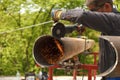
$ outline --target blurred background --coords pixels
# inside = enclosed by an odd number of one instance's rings
[[[39,71],[48,71],[47,67],[46,69],[45,67],[44,69],[39,66],[36,65],[33,58],[32,51],[33,45],[35,41],[39,36],[46,35],[51,35],[51,30],[53,23],[52,21],[51,23],[51,11],[53,8],[60,9],[72,9],[78,7],[86,9],[85,3],[84,5],[85,0],[0,0],[0,76],[15,76],[18,71],[19,71],[20,75],[24,76],[26,74],[24,73],[30,72],[39,73]],[[98,44],[98,38],[100,34],[100,33],[90,29],[86,28],[86,31],[81,35],[83,36],[87,36],[87,38],[94,39],[96,43],[93,49],[93,51],[99,51]],[[93,63],[93,56],[89,56],[79,55],[80,61],[83,63]],[[67,73],[63,70],[54,69],[54,74],[55,76],[60,75],[71,75],[71,73]],[[71,37],[76,37],[81,36],[75,30],[73,33],[65,35]],[[120,11],[120,0],[114,0],[114,4],[116,8]],[[73,24],[73,23],[62,21],[65,24]],[[85,74],[88,72],[84,71]]]

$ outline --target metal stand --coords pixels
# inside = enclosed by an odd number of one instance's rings
[[[97,64],[97,60],[96,60],[98,53],[94,52],[92,53],[90,53],[94,55],[94,64],[80,64],[73,66],[76,67],[78,68],[76,69],[76,68],[73,70],[73,80],[77,80],[76,76],[77,76],[77,69],[81,69],[89,70],[88,71],[88,80],[92,80],[92,75],[94,78],[94,80],[96,80],[96,73],[98,72],[96,72],[98,68]],[[48,80],[53,80],[53,72],[54,68],[61,68],[63,67],[59,65],[56,65],[49,67],[49,72],[48,73],[49,75]]]

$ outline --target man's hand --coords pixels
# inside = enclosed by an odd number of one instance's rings
[[[53,21],[58,22],[60,18],[62,11],[63,10],[53,10],[52,9],[51,14]]]

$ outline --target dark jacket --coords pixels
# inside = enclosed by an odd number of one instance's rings
[[[81,9],[71,9],[73,10],[69,10],[62,12],[62,14],[60,18],[63,20],[66,20],[81,24],[97,31],[100,31],[102,35],[113,36],[120,36],[120,14],[115,12],[108,13],[98,12],[85,11]],[[114,51],[109,44],[102,39],[100,37],[99,41],[100,49],[99,67],[100,73],[104,72],[105,71],[111,66],[112,66],[115,61],[115,54],[114,54],[115,52]]]

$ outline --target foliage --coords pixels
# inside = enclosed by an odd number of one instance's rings
[[[35,63],[33,59],[32,50],[34,42],[36,39],[38,37],[42,35],[51,35],[51,31],[50,33],[52,23],[38,26],[36,26],[32,28],[22,30],[9,33],[0,33],[0,75],[15,75],[18,70],[23,76],[25,72],[34,71],[38,71],[39,69],[39,68],[35,66]],[[50,13],[52,8],[70,9],[78,7],[83,7],[84,5],[84,0],[13,0],[0,0],[0,32],[9,31],[20,28],[41,23],[48,21],[52,20],[51,19]],[[97,46],[98,42],[97,38],[99,34],[99,33],[95,31],[89,29],[88,28],[84,34],[84,35],[95,40],[96,42],[97,43],[94,49],[94,51],[99,49],[98,48]],[[76,32],[74,32],[68,36],[72,36],[74,37],[78,35]],[[115,3],[118,3],[119,1],[120,0],[116,0]],[[61,74],[64,72],[60,72],[59,75]],[[119,5],[118,8],[119,9],[120,9]],[[58,73],[57,70],[56,73]]]
[[[119,5],[120,1],[120,0],[114,0],[114,4],[117,8],[120,12],[120,3]]]

